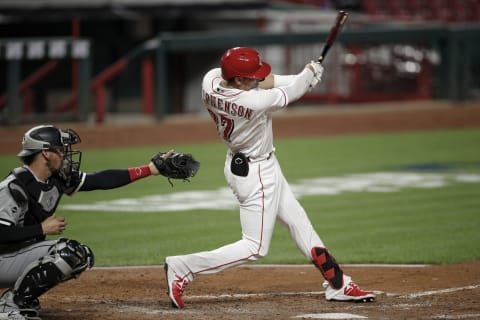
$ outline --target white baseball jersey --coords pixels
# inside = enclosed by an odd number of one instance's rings
[[[219,85],[223,81],[220,68],[215,68],[208,72],[204,77],[202,85],[202,101],[217,125],[217,132],[232,153],[242,152],[252,159],[260,158],[274,151],[271,113],[288,105],[290,101],[296,99],[304,94],[308,88],[308,84],[312,81],[313,74],[307,70],[298,75],[299,79],[293,85],[291,89],[287,86],[265,90],[261,89],[254,89],[247,91],[231,88],[227,88]],[[296,88],[299,84],[301,88]]]
[[[222,87],[221,69],[213,69],[204,76],[202,96],[203,101],[216,124],[219,135],[228,147],[224,169],[225,177],[239,203],[242,232],[242,239],[214,250],[178,256],[167,257],[166,262],[181,281],[190,281],[198,274],[213,273],[261,258],[267,254],[276,221],[287,227],[293,239],[304,255],[309,259],[311,248],[319,246],[323,247],[323,243],[313,228],[306,213],[295,197],[282,172],[274,153],[272,127],[272,112],[283,108],[306,93],[313,79],[313,72],[307,69],[295,76],[274,76],[274,85],[278,87],[271,89],[261,89],[241,90]],[[247,171],[242,177],[231,170],[233,154],[242,151],[248,158]]]
[[[308,89],[318,83],[319,78],[313,78],[313,72],[307,67],[297,75],[277,76],[268,77],[264,83],[265,87],[274,86],[270,89],[257,88],[245,90],[222,87],[221,69],[217,68],[210,71],[204,76],[202,87],[202,99],[217,127],[218,134],[229,149],[226,155],[224,170],[225,179],[239,203],[242,239],[213,250],[166,257],[165,262],[167,272],[168,294],[175,306],[183,307],[182,295],[186,285],[198,275],[214,273],[262,258],[268,254],[273,233],[277,222],[285,227],[303,255],[320,269],[324,279],[328,281],[326,298],[331,300],[333,295],[342,294],[342,300],[351,300],[352,296],[372,299],[373,293],[359,291],[355,294],[343,295],[343,286],[351,281],[350,277],[346,276],[327,252],[323,242],[313,227],[307,214],[297,199],[283,174],[279,163],[274,153],[272,127],[272,112],[284,107],[304,95]]]

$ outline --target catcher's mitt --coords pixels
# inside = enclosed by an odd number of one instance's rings
[[[194,159],[194,157],[190,154],[173,153],[169,158],[165,159],[164,160],[162,156],[167,152],[159,152],[153,156],[151,160],[161,174],[169,179],[180,179],[187,180],[195,175],[199,169],[200,163]]]

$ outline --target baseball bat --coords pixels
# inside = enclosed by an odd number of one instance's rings
[[[326,56],[331,46],[332,46],[336,39],[338,34],[342,28],[346,21],[348,17],[348,13],[342,10],[338,12],[335,22],[332,26],[329,33],[326,41],[322,49],[321,54],[318,58],[317,61],[320,63],[322,63]]]

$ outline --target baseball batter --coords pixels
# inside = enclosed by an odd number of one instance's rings
[[[262,61],[258,52],[248,47],[236,47],[226,51],[221,58],[221,68],[214,68],[205,74],[202,85],[202,99],[216,126],[218,134],[227,147],[224,175],[239,203],[242,232],[242,239],[234,243],[226,245],[215,250],[184,255],[167,257],[165,261],[167,292],[174,307],[183,308],[184,304],[182,297],[186,285],[198,275],[213,273],[259,259],[267,255],[276,220],[287,228],[301,252],[320,270],[325,280],[324,286],[327,300],[351,301],[373,301],[375,297],[374,292],[361,290],[342,270],[315,231],[305,211],[295,197],[281,170],[275,154],[272,129],[272,113],[283,108],[301,97],[321,80],[323,68],[319,63],[311,62],[297,75],[272,75],[270,65]]]
[[[86,191],[117,188],[148,176],[161,174],[173,178],[187,178],[193,176],[199,168],[197,163],[182,176],[182,165],[178,166],[177,162],[183,164],[194,158],[189,157],[184,161],[184,156],[171,150],[166,153],[161,152],[153,156],[150,164],[126,169],[110,169],[88,174],[80,171],[81,152],[73,150],[71,146],[80,142],[80,136],[72,129],[62,130],[50,125],[41,125],[33,128],[26,132],[23,138],[23,148],[18,154],[24,165],[14,169],[0,184],[0,288],[8,288],[0,297],[0,319],[20,320],[27,319],[39,319],[40,304],[38,297],[60,283],[77,277],[84,271],[94,265],[94,254],[88,246],[72,239],[61,238],[56,240],[46,240],[46,236],[61,235],[68,225],[64,218],[56,215],[56,210],[63,194],[72,195],[79,191]],[[171,170],[175,175],[169,175]]]

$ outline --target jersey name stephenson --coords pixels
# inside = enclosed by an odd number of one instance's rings
[[[204,104],[211,106],[230,115],[234,117],[242,117],[248,120],[250,120],[254,111],[250,108],[246,107],[242,105],[238,105],[235,103],[215,96],[208,93],[204,91],[202,95]],[[217,89],[218,92],[223,89]]]
[[[222,80],[220,68],[214,68],[204,76],[202,84],[202,99],[205,106],[210,114],[216,125],[218,134],[233,153],[238,152],[242,152],[253,158],[262,156],[268,154],[274,150],[273,143],[273,137],[271,116],[271,112],[286,106],[286,100],[284,92],[279,89],[268,90],[258,89],[254,89],[246,91],[232,88],[226,88],[221,85]]]

